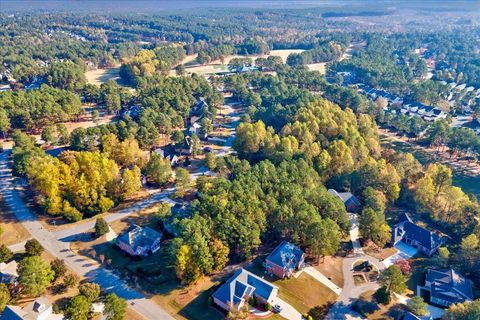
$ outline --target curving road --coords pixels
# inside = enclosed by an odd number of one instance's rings
[[[158,305],[152,301],[146,298],[143,294],[128,286],[128,284],[113,272],[100,267],[99,265],[84,257],[77,255],[70,250],[68,241],[59,241],[55,233],[50,232],[43,227],[36,217],[24,203],[15,188],[9,157],[11,151],[9,150],[0,154],[0,191],[6,204],[8,205],[17,218],[29,232],[32,236],[38,240],[46,250],[56,257],[64,260],[67,266],[76,273],[89,279],[90,281],[98,283],[102,288],[108,292],[113,292],[128,301],[130,307],[145,318],[153,320],[160,319],[175,319]]]

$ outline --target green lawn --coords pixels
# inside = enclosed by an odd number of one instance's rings
[[[276,277],[272,277],[265,273],[265,270],[262,265],[262,262],[265,256],[261,256],[254,260],[247,268],[250,271],[279,287],[279,297],[287,302],[297,309],[302,314],[311,312],[315,309],[317,314],[325,311],[328,305],[336,300],[337,296],[334,292],[306,273],[303,273],[297,278],[286,279],[282,280]]]

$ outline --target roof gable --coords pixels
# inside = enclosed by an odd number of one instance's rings
[[[283,268],[294,268],[301,260],[304,253],[299,247],[294,245],[291,243],[286,241],[282,241],[270,254],[266,259],[266,260],[275,264]]]

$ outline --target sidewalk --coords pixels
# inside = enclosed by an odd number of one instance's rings
[[[338,295],[340,295],[343,289],[339,287],[331,281],[325,276],[320,272],[313,267],[307,267],[303,269],[303,271],[310,275],[333,291]]]

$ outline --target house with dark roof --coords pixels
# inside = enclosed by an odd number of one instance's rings
[[[270,254],[266,259],[264,264],[267,272],[274,274],[280,278],[291,277],[294,272],[303,268],[304,264],[305,253],[297,246],[291,243],[286,241],[282,241]]]
[[[431,256],[437,252],[440,247],[444,242],[444,239],[437,234],[415,224],[408,214],[405,213],[400,215],[399,219],[399,223],[392,228],[392,245],[394,245],[401,241],[416,248],[425,255]]]
[[[278,287],[242,268],[235,272],[233,276],[230,278],[213,293],[212,297],[214,304],[227,311],[228,311],[232,308],[239,310],[247,303],[250,297],[254,296],[258,302],[263,304],[268,303],[272,304],[278,293]]]
[[[444,307],[448,307],[452,304],[457,303],[462,303],[466,301],[470,301],[474,299],[472,281],[465,278],[454,270],[453,269],[443,270],[428,269],[425,282],[425,286],[418,286],[417,291],[418,295],[422,290],[430,292],[430,302]]]
[[[328,193],[341,199],[345,206],[347,211],[350,212],[357,212],[361,209],[361,204],[357,197],[355,197],[352,193],[348,192],[338,192],[334,189],[330,189],[329,188]]]
[[[177,165],[179,161],[179,158],[175,153],[174,147],[170,152],[168,150],[161,148],[156,148],[153,152],[162,157],[170,161],[171,166],[173,166],[173,167]]]
[[[8,305],[5,308],[3,312],[0,316],[0,320],[60,320],[64,319],[63,314],[54,314],[52,306],[49,302],[45,297],[40,297],[33,301],[28,304],[23,308],[18,306]]]
[[[117,237],[115,242],[117,246],[122,250],[133,256],[146,256],[157,251],[160,247],[160,243],[162,234],[148,227],[141,227],[137,225],[132,225],[128,230]]]

